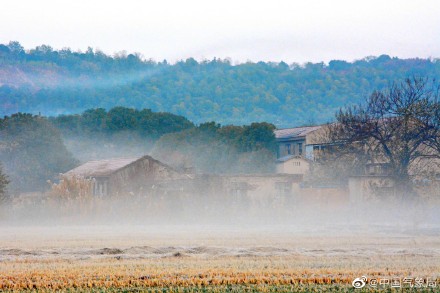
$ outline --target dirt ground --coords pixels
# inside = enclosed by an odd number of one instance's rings
[[[230,284],[261,284],[278,285],[305,283],[350,285],[354,278],[364,276],[369,278],[385,276],[403,278],[408,277],[437,278],[440,274],[440,233],[435,227],[415,230],[395,227],[320,227],[263,226],[255,227],[213,226],[101,226],[0,227],[0,289],[122,288],[213,285]]]

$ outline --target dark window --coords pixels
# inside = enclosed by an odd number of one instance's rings
[[[302,143],[298,143],[298,151],[299,155],[302,155],[303,152]]]
[[[286,151],[289,156],[291,153],[291,144],[286,144]]]

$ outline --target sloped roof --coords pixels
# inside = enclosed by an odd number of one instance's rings
[[[281,157],[276,160],[277,163],[283,163],[292,159],[300,159],[306,161],[312,161],[306,157],[295,155],[289,155],[287,156]]]
[[[89,161],[65,173],[65,175],[72,176],[95,177],[108,176],[120,169],[125,167],[130,164],[142,158],[143,157],[131,157],[129,158],[119,158],[103,160],[99,160]]]
[[[312,132],[321,128],[321,126],[308,126],[304,127],[297,127],[293,128],[279,129],[275,130],[275,136],[277,139],[288,138],[302,137]]]
[[[290,155],[282,157],[281,157],[276,160],[276,162],[285,162],[289,160],[294,158],[296,156]]]

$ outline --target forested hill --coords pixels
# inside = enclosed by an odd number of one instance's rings
[[[56,51],[46,44],[27,51],[17,42],[0,45],[0,116],[18,112],[40,113],[46,115],[78,113],[86,109],[99,107],[107,109],[117,106],[152,109],[182,115],[197,123],[214,120],[222,124],[243,124],[255,121],[265,121],[273,123],[279,127],[330,121],[339,107],[356,102],[376,89],[380,89],[397,80],[414,75],[440,77],[440,60],[391,58],[386,55],[365,58],[351,63],[333,60],[329,64],[317,63],[298,64],[251,62],[233,65],[227,60],[218,59],[200,62],[190,59],[173,64],[142,59],[139,54],[120,53],[110,56],[90,48],[85,52],[77,52],[67,49]]]

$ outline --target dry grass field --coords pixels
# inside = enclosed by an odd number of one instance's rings
[[[292,230],[281,226],[252,228],[211,227],[85,226],[67,227],[0,227],[0,291],[19,291],[114,292],[118,291],[135,292],[322,292],[391,292],[391,287],[354,289],[351,284],[354,278],[364,276],[371,278],[403,278],[407,277],[438,278],[440,274],[440,236],[435,229],[421,232],[399,231],[369,231],[357,232],[323,229],[319,231],[304,227],[300,230]],[[413,292],[440,292],[438,283],[436,288],[412,288]]]

